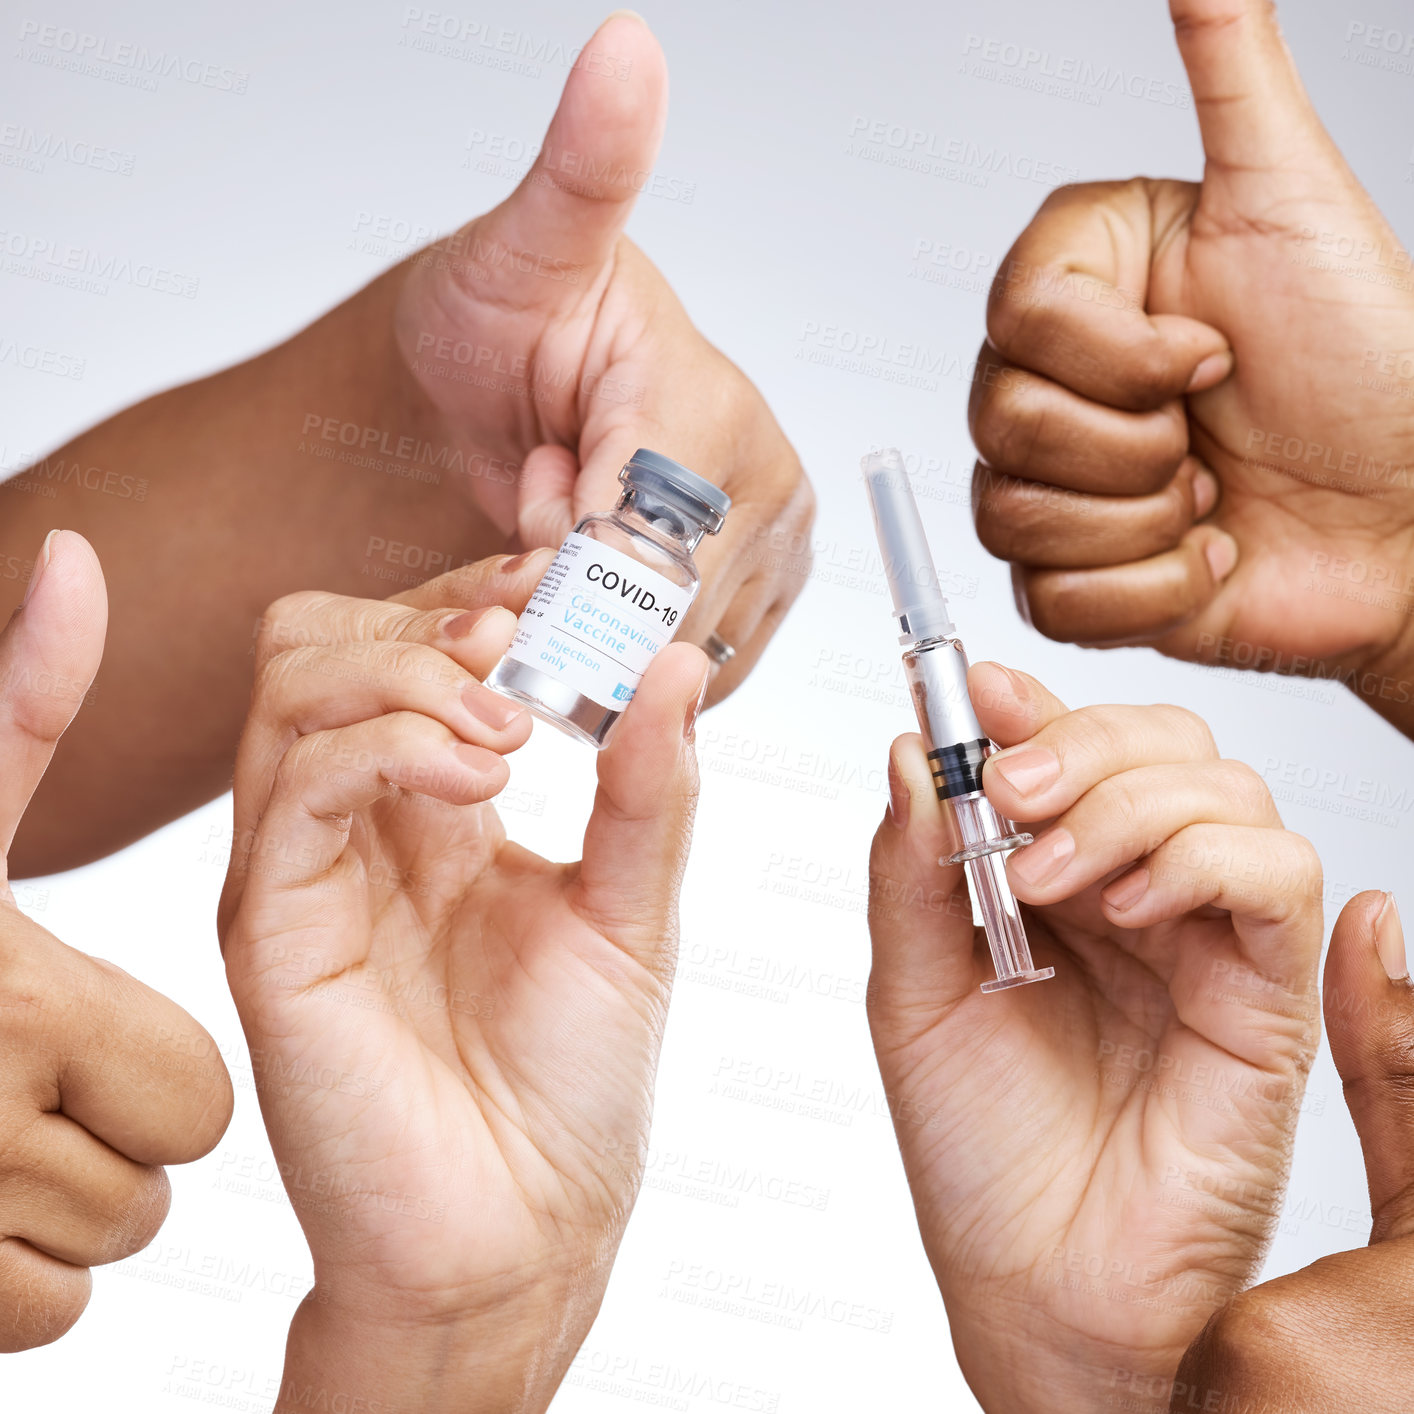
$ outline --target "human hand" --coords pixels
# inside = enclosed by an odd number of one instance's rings
[[[221,929],[230,982],[257,1067],[266,1126],[313,1256],[316,1286],[290,1330],[284,1400],[301,1409],[299,1390],[315,1386],[390,1407],[542,1410],[592,1321],[642,1175],[657,1058],[675,954],[677,897],[697,788],[691,733],[708,665],[695,647],[670,644],[653,663],[597,765],[600,783],[579,863],[553,864],[508,841],[490,801],[508,779],[504,756],[527,739],[529,715],[479,683],[510,641],[516,616],[551,558],[547,551],[521,561],[487,560],[404,595],[420,606],[297,594],[272,606],[260,635],[257,685],[234,776],[236,848],[221,907]]]
[[[640,445],[668,454],[726,490],[734,503],[722,533],[696,553],[704,585],[679,635],[700,643],[712,632],[735,649],[735,657],[713,677],[708,700],[717,701],[743,680],[801,587],[809,567],[813,496],[798,459],[756,388],[698,332],[664,278],[622,231],[654,164],[666,117],[667,75],[660,47],[640,17],[620,12],[604,22],[581,53],[532,169],[506,201],[397,268],[390,291],[399,353],[411,376],[405,419],[432,445],[458,449],[476,503],[515,547],[557,546],[577,519],[617,501],[619,469]]]
[[[1333,1054],[1364,1154],[1373,1222],[1369,1246],[1325,1257],[1303,1269],[1250,1288],[1213,1316],[1185,1357],[1174,1386],[1172,1409],[1228,1408],[1270,1414],[1405,1414],[1414,1400],[1414,1342],[1408,1315],[1414,1299],[1414,1149],[1409,1078],[1414,1072],[1414,990],[1410,987],[1402,927],[1393,896],[1370,891],[1348,902],[1333,932],[1324,979],[1325,1016]]]
[[[1176,658],[1283,672],[1338,676],[1408,732],[1414,730],[1414,600],[1414,364],[1414,266],[1313,112],[1267,0],[1169,0],[1193,92],[1207,161],[1202,183],[1141,179],[1064,188],[1051,196],[1012,249],[989,299],[987,339],[969,414],[981,458],[973,485],[976,526],[985,547],[1012,563],[1019,606],[1047,637],[1090,644],[1147,643]]]
[[[1319,1035],[1314,983],[1322,933],[1320,868],[1310,844],[1284,830],[1262,780],[1244,764],[1220,760],[1207,726],[1183,708],[1106,706],[1069,711],[1034,679],[985,663],[973,667],[968,682],[982,727],[1003,748],[983,770],[988,798],[1038,839],[1008,858],[1007,873],[1024,912],[1036,966],[1055,966],[1054,979],[985,996],[978,985],[992,974],[984,934],[973,928],[962,868],[938,865],[954,849],[919,737],[896,741],[890,761],[891,808],[876,836],[871,863],[870,1026],[926,1248],[945,1300],[960,1365],[985,1409],[1092,1412],[1118,1372],[1163,1384],[1162,1396],[1125,1407],[1164,1409],[1179,1358],[1211,1312],[1252,1277],[1273,1227],[1301,1094]]]
[[[55,531],[44,541],[24,601],[0,636],[0,1078],[0,1351],[12,1352],[55,1341],[79,1319],[91,1293],[90,1267],[122,1259],[146,1246],[161,1226],[170,1204],[170,1186],[160,1165],[192,1161],[215,1147],[230,1117],[233,1097],[227,1073],[212,1038],[181,1008],[114,966],[68,947],[20,911],[8,882],[7,855],[17,827],[61,735],[83,702],[102,656],[107,608],[102,574],[92,548],[74,532]]]

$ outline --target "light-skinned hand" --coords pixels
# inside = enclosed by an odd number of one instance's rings
[[[1038,967],[1055,966],[1055,978],[988,995],[978,989],[993,973],[983,934],[973,928],[962,868],[938,863],[955,851],[919,736],[896,741],[890,760],[892,806],[876,836],[871,863],[871,1029],[926,1249],[942,1291],[961,1368],[984,1408],[1014,1414],[1091,1414],[1112,1397],[1130,1409],[1163,1409],[1182,1354],[1211,1313],[1254,1276],[1276,1219],[1302,1093],[1319,1034],[1315,979],[1322,933],[1321,870],[1310,843],[1286,831],[1258,774],[1220,755],[1204,722],[1178,706],[1094,706],[1070,712],[1036,680],[990,663],[973,666],[968,682],[982,727],[1003,748],[983,769],[987,794],[998,810],[1037,836],[1006,863]]]
[[[593,1318],[640,1182],[677,936],[677,899],[698,785],[691,735],[708,668],[698,648],[674,643],[656,658],[597,763],[599,788],[579,862],[556,865],[509,841],[491,802],[509,778],[505,756],[527,740],[529,715],[479,682],[500,656],[551,553],[492,559],[431,582],[399,604],[306,594],[275,603],[263,624],[256,692],[235,769],[235,850],[221,907],[221,931],[230,982],[259,1073],[261,1110],[312,1254],[317,1285],[292,1323],[281,1408],[303,1409],[301,1391],[314,1388],[396,1408],[543,1410]]]

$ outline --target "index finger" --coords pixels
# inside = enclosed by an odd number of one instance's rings
[[[1007,817],[1023,822],[1050,819],[1067,809],[1101,781],[1141,767],[1218,760],[1218,752],[1210,730],[1200,717],[1185,708],[1166,704],[1092,706],[1070,711],[1037,681],[994,664],[980,664],[968,676],[980,723],[1006,748],[989,757],[984,768],[984,787],[994,806]]]
[[[1152,409],[1184,393],[1214,386],[1231,370],[1231,354],[1224,334],[1188,316],[1148,313],[1150,264],[1165,227],[1181,218],[1182,209],[1170,196],[1163,202],[1173,210],[1156,210],[1156,193],[1173,189],[1138,180],[1064,187],[1051,194],[1008,254],[989,293],[987,320],[989,342],[1011,363],[1047,377],[1097,402],[1135,411]]]
[[[390,641],[463,643],[468,622],[467,613],[502,606],[518,614],[525,606],[553,556],[549,550],[538,550],[514,556],[495,556],[455,570],[387,599],[361,598],[318,591],[301,591],[281,597],[266,610],[258,625],[255,648],[256,669],[278,654],[293,649],[378,640]],[[462,665],[483,676],[492,663]]]

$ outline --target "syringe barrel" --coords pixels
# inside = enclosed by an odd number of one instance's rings
[[[967,686],[968,659],[961,641],[955,637],[938,637],[916,644],[902,655],[905,674],[924,735],[940,799],[980,789],[982,759],[987,740],[978,721]],[[965,750],[970,744],[977,744],[974,752]],[[968,759],[976,756],[975,767]]]
[[[988,992],[1050,977],[1054,970],[1034,968],[1020,911],[1006,878],[1005,853],[1032,842],[1032,837],[998,814],[982,790],[982,773],[986,758],[994,748],[980,726],[967,687],[968,660],[962,643],[956,637],[940,637],[920,642],[903,655],[905,672],[921,727],[937,793],[953,822],[958,849],[942,862],[966,865],[971,892],[984,925],[997,976],[982,986]]]

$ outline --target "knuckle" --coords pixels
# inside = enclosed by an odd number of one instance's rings
[[[1125,357],[1126,375],[1137,401],[1146,406],[1166,401],[1174,396],[1172,364],[1167,349],[1159,336],[1155,334],[1139,341],[1129,349]]]
[[[1232,801],[1237,813],[1243,816],[1271,815],[1273,806],[1272,797],[1265,781],[1257,771],[1247,763],[1236,759],[1225,758],[1219,763],[1222,776],[1224,794]]]
[[[159,1167],[146,1167],[136,1176],[130,1191],[111,1205],[93,1265],[102,1265],[123,1259],[145,1248],[158,1233],[170,1209],[171,1189],[165,1171]]]
[[[1015,589],[1017,600],[1031,626],[1045,637],[1054,641],[1069,643],[1079,641],[1091,607],[1089,598],[1071,577],[1046,571],[1034,572],[1023,571],[1017,576]]]
[[[444,653],[420,642],[404,640],[387,645],[384,667],[396,680],[399,686],[412,683],[457,688],[471,676]],[[410,631],[417,631],[417,626],[409,625]]]
[[[1196,760],[1217,758],[1216,744],[1208,724],[1199,714],[1181,705],[1164,703],[1156,705],[1153,710],[1160,714],[1167,727]]]
[[[260,620],[257,633],[257,659],[279,652],[293,644],[297,634],[296,626],[312,615],[332,597],[325,592],[308,590],[294,592],[275,600],[265,611]]]
[[[311,669],[319,658],[322,650],[305,647],[301,648],[287,648],[273,652],[257,668],[252,698],[253,706],[268,712],[278,713],[289,693],[291,683],[297,680],[298,675]]]
[[[273,795],[298,793],[305,783],[321,771],[332,751],[334,732],[321,731],[302,736],[287,749],[276,768]]]
[[[51,1265],[38,1272],[27,1266],[16,1270],[16,1259],[0,1260],[0,1353],[14,1353],[47,1345],[59,1339],[77,1322],[88,1304],[92,1288],[91,1273],[85,1268],[59,1269]]]
[[[1128,842],[1140,836],[1143,841],[1140,846],[1142,853],[1147,854],[1163,840],[1149,837],[1151,831],[1149,802],[1147,797],[1138,795],[1115,777],[1109,777],[1096,785],[1090,792],[1108,829]]]
[[[1193,519],[1192,505],[1187,490],[1171,477],[1154,504],[1148,528],[1156,551],[1173,549],[1180,543],[1183,535],[1191,526]]]
[[[1296,872],[1306,881],[1315,897],[1315,901],[1320,902],[1324,878],[1324,866],[1319,852],[1313,842],[1305,836],[1291,831],[1284,831],[1284,839],[1294,858]]]
[[[1117,716],[1115,709],[1100,705],[1092,705],[1075,709],[1064,719],[1065,733],[1060,744],[1063,753],[1067,745],[1082,746],[1085,752],[1106,768],[1126,756],[1130,733]]]
[[[973,439],[982,458],[992,466],[1007,469],[1024,467],[1035,450],[1039,428],[1038,420],[1025,398],[1012,388],[995,383],[980,392],[973,418]]]
[[[1038,334],[1038,319],[1042,312],[1033,301],[1025,296],[1026,287],[1034,283],[1036,276],[1030,273],[1017,279],[1014,270],[1004,269],[994,282],[989,295],[986,313],[986,330],[988,342],[1002,356],[1009,359],[1031,347]]]
[[[1151,419],[1152,453],[1166,476],[1171,478],[1189,453],[1190,440],[1186,414],[1181,400],[1170,400],[1156,410]]]

